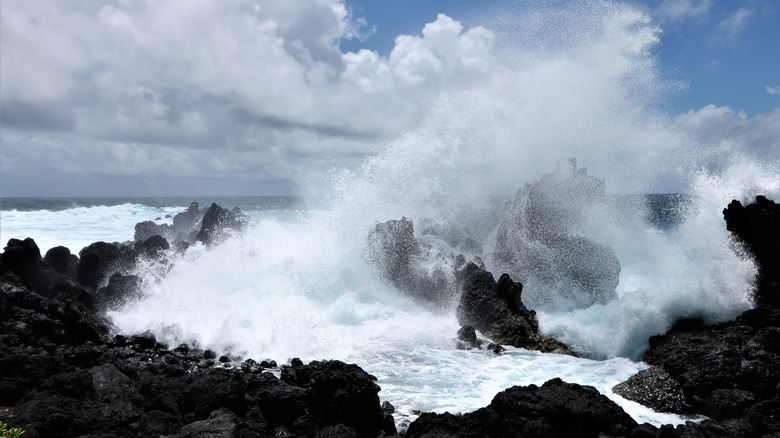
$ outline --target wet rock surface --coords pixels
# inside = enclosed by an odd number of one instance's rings
[[[137,292],[137,280],[125,270],[140,257],[160,257],[167,240],[148,236],[140,244],[105,244],[88,246],[79,258],[59,248],[43,257],[33,239],[11,239],[0,257],[0,421],[25,429],[25,437],[111,436],[239,437],[369,437],[396,436],[392,404],[380,404],[377,380],[356,366],[336,361],[317,361],[307,364],[295,359],[279,368],[271,359],[259,363],[185,345],[170,349],[148,332],[130,336],[116,335],[102,310]],[[659,428],[634,422],[620,407],[594,389],[553,379],[541,386],[512,387],[498,394],[488,406],[467,414],[422,414],[405,432],[408,437],[591,436],[670,437],[748,437],[780,435],[780,312],[770,300],[758,299],[760,306],[732,321],[709,327],[692,320],[680,322],[664,335],[653,337],[644,360],[658,368],[634,377],[625,394],[660,410],[680,408],[711,417],[700,422]],[[481,267],[461,259],[456,272],[463,291],[460,315],[464,327],[458,335],[466,345],[480,346],[474,327],[493,336],[527,340],[539,334],[534,314],[522,304],[522,286],[507,275],[496,280]],[[755,255],[765,277],[774,275],[770,257]],[[236,225],[223,218],[213,223]],[[768,284],[760,281],[758,293]]]
[[[491,273],[471,262],[456,274],[460,281],[462,291],[456,313],[459,324],[472,327],[497,344],[508,345],[546,352],[573,354],[564,344],[539,333],[538,323],[534,311],[526,308],[521,299],[523,285],[514,281],[505,273],[496,282]],[[464,331],[463,336],[468,336],[465,340],[471,344],[476,344],[476,338]]]
[[[463,415],[425,413],[409,426],[407,436],[411,438],[424,437],[593,437],[603,436],[629,436],[639,425],[617,405],[592,387],[566,383],[558,379],[553,379],[538,387],[534,385],[524,387],[516,386],[498,393],[487,407]]]
[[[511,275],[526,286],[529,295],[527,303],[535,308],[560,309],[582,308],[597,304],[604,304],[616,298],[616,292],[620,271],[620,264],[612,249],[598,242],[585,218],[592,216],[586,213],[604,207],[606,198],[603,180],[588,175],[586,168],[578,168],[574,159],[559,161],[554,173],[543,175],[540,180],[519,190],[513,202],[508,206],[497,231],[494,256],[498,269]]]
[[[650,338],[650,348],[643,359],[647,362],[661,367],[679,383],[687,403],[696,411],[717,420],[723,420],[744,417],[749,413],[752,405],[773,400],[777,401],[780,396],[780,326],[780,310],[760,308],[747,311],[734,321],[708,326],[689,321],[677,325],[664,335]]]
[[[757,287],[755,297],[758,306],[780,307],[780,205],[762,196],[757,196],[754,202],[744,206],[738,200],[733,200],[723,212],[727,228],[754,258],[758,268]]]
[[[357,438],[395,435],[394,421],[381,408],[375,379],[356,366],[336,361],[315,362],[281,367],[281,379],[250,360],[235,366],[214,361],[215,354],[184,346],[171,350],[161,344],[149,333],[129,337],[109,335],[111,324],[78,302],[64,298],[45,298],[19,285],[3,283],[0,295],[0,393],[0,420],[24,429],[26,437],[61,437],[91,435],[140,437],[157,436],[195,437],[206,436],[252,436],[257,437],[300,436],[312,437],[338,430],[352,430]]]
[[[692,413],[692,408],[687,403],[682,389],[677,381],[661,368],[657,367],[652,367],[635,374],[626,381],[615,386],[613,392],[627,399],[651,408],[655,411],[683,414]]]
[[[415,236],[413,222],[404,217],[398,220],[392,220],[377,224],[369,233],[367,239],[367,259],[375,268],[378,275],[405,293],[424,302],[440,306],[446,306],[457,294],[454,284],[453,269],[437,268],[430,271],[423,266],[433,264],[429,261],[436,261],[438,266],[454,266],[456,255],[451,253],[442,253]]]
[[[679,429],[692,436],[728,436],[733,437],[780,436],[780,332],[780,310],[777,306],[777,283],[780,255],[780,206],[759,195],[754,203],[744,206],[735,200],[723,211],[727,227],[759,267],[755,293],[757,307],[745,312],[733,321],[707,326],[700,320],[692,319],[679,321],[665,334],[651,337],[644,361],[664,371],[663,379],[656,376],[634,376],[625,385],[637,401],[652,407],[664,405],[667,400],[677,401],[682,394],[686,411],[705,415],[711,418],[696,426],[689,425]]]

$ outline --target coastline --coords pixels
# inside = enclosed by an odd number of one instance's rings
[[[226,367],[215,352],[197,351],[183,345],[170,350],[148,334],[135,337],[111,336],[110,325],[100,313],[101,303],[95,301],[95,287],[58,271],[52,257],[43,258],[32,240],[9,242],[2,257],[3,314],[10,316],[3,325],[2,382],[5,396],[1,403],[0,419],[14,427],[24,427],[33,437],[60,432],[67,426],[67,437],[96,433],[147,437],[149,433],[188,437],[189,429],[221,426],[222,437],[250,431],[259,437],[288,432],[305,436],[392,436],[390,406],[380,407],[376,387],[366,383],[354,393],[373,396],[348,403],[370,406],[372,425],[361,425],[366,413],[356,409],[342,417],[315,407],[319,396],[324,394],[326,405],[332,404],[336,393],[350,392],[348,380],[372,381],[371,377],[334,360],[326,365],[294,363],[279,368],[280,380],[249,361]],[[778,405],[777,332],[780,319],[775,308],[764,306],[733,321],[708,327],[695,322],[680,323],[668,333],[651,341],[650,362],[662,367],[680,382],[694,412],[706,414],[712,419],[671,428],[636,424],[622,409],[591,388],[554,381],[541,386],[514,387],[501,392],[488,407],[464,415],[424,414],[409,426],[407,436],[507,436],[499,434],[524,432],[527,436],[569,436],[578,430],[584,436],[754,436],[779,432],[772,413]],[[92,423],[96,430],[88,430],[89,422],[73,409],[92,410],[91,415],[108,412],[120,402],[134,404],[133,415]],[[163,400],[166,391],[143,393],[156,377],[187,376],[194,373],[206,382],[177,381],[166,387],[175,399]],[[231,388],[215,401],[187,401],[185,387],[197,393],[210,393],[216,380]],[[289,402],[293,412],[309,412],[292,419],[288,409],[271,414],[276,396]],[[338,373],[327,367],[348,368],[361,377],[340,380],[331,376]],[[317,391],[318,380],[299,378],[298,374],[316,373],[330,392]],[[700,376],[700,366],[716,377],[704,384],[687,375]],[[112,292],[118,296],[129,292],[119,277]],[[750,345],[748,370],[741,365],[745,346]],[[151,252],[163,245],[141,245],[132,249]],[[702,360],[711,357],[738,361],[736,365],[720,361]],[[596,410],[581,411],[576,405],[597,406]],[[527,410],[506,409],[512,406],[528,405]],[[734,375],[748,376],[733,382],[728,377]],[[66,257],[63,272],[67,272],[70,257]],[[713,370],[722,370],[726,375],[716,375]],[[715,344],[702,343],[703,336]],[[702,347],[691,351],[692,343]],[[519,417],[523,422],[508,419]]]

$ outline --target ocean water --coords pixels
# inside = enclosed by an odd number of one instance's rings
[[[75,253],[93,241],[131,241],[135,223],[152,220],[162,224],[197,200],[203,208],[215,201],[226,207],[239,206],[253,218],[250,228],[212,247],[194,245],[183,254],[168,254],[166,263],[142,262],[134,273],[142,277],[142,297],[109,313],[124,334],[150,330],[170,346],[185,342],[241,357],[268,358],[283,363],[296,356],[303,360],[336,359],[356,363],[379,379],[380,398],[395,405],[400,426],[421,411],[468,412],[488,404],[496,392],[514,385],[540,384],[553,377],[593,386],[620,404],[640,423],[681,423],[686,418],[654,412],[614,395],[610,388],[647,366],[640,361],[650,336],[665,332],[679,318],[700,317],[709,323],[731,319],[750,307],[755,265],[728,236],[721,210],[734,198],[745,202],[759,194],[780,201],[780,162],[750,155],[733,139],[699,141],[686,134],[664,110],[663,98],[680,88],[652,54],[661,30],[640,7],[607,1],[571,3],[541,2],[490,11],[478,19],[488,27],[459,35],[462,49],[476,42],[492,44],[491,57],[450,60],[430,67],[453,70],[457,85],[421,80],[408,91],[425,96],[425,108],[411,108],[414,126],[378,144],[375,152],[355,166],[323,166],[322,174],[302,177],[299,198],[244,198],[0,199],[0,239],[33,237],[43,251],[62,244]],[[549,230],[569,238],[612,250],[620,266],[617,285],[606,293],[608,301],[570,307],[556,298],[567,282],[553,274],[523,291],[524,300],[537,312],[541,330],[571,346],[581,358],[510,349],[502,354],[457,348],[454,300],[429,303],[403,292],[380,276],[367,255],[367,236],[377,223],[406,217],[415,224],[415,236],[425,247],[413,266],[421,272],[448,273],[455,253],[483,263],[497,277],[505,267],[495,253],[500,226],[515,223],[514,237],[529,244],[522,225],[535,219],[512,214],[541,199],[556,213]],[[574,180],[585,174],[602,181],[606,198],[594,201],[591,179],[584,185],[560,183],[555,177],[530,201],[514,194],[552,174],[566,158],[577,158]],[[537,260],[556,260],[573,247],[535,247]],[[451,52],[447,45],[432,47],[432,56]],[[647,195],[671,190],[685,195]],[[587,253],[582,265],[594,266]]]
[[[647,366],[639,360],[650,336],[665,331],[678,317],[701,316],[712,322],[728,319],[749,307],[751,263],[731,247],[719,211],[700,195],[610,196],[609,203],[619,221],[612,224],[612,242],[622,266],[617,301],[564,312],[537,309],[542,330],[570,344],[583,358],[528,351],[510,347],[500,356],[487,351],[457,349],[456,333],[459,328],[452,305],[433,306],[400,291],[379,276],[365,257],[366,235],[376,221],[357,223],[341,210],[306,203],[304,199],[275,197],[208,199],[226,206],[240,205],[254,219],[249,229],[211,248],[197,244],[183,254],[169,254],[169,264],[141,263],[135,272],[143,277],[144,298],[109,313],[112,320],[125,334],[151,330],[163,341],[173,345],[185,342],[244,358],[271,359],[283,363],[294,357],[309,360],[338,359],[358,364],[379,379],[380,397],[398,407],[396,418],[402,428],[418,411],[467,412],[488,404],[496,392],[514,385],[541,384],[554,377],[594,386],[628,411],[638,421],[659,424],[684,422],[687,418],[652,411],[612,393],[611,388]],[[68,246],[74,254],[93,240],[130,242],[135,223],[146,220],[171,221],[167,216],[186,210],[190,198],[121,199],[3,199],[1,239],[34,237],[43,252],[56,245]],[[721,179],[702,176],[702,192],[714,193]],[[622,229],[629,211],[642,227]]]

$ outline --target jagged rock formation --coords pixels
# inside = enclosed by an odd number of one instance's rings
[[[535,312],[526,308],[521,299],[522,284],[512,281],[508,274],[503,274],[496,283],[491,273],[472,263],[470,263],[457,273],[462,291],[456,313],[459,323],[463,326],[471,326],[480,331],[486,337],[498,344],[507,345],[546,352],[573,354],[564,344],[539,333]]]
[[[144,241],[155,235],[161,236],[169,242],[181,242],[194,243],[196,240],[195,236],[199,230],[198,225],[201,221],[206,211],[200,211],[198,202],[193,202],[186,211],[179,213],[174,216],[172,225],[164,224],[157,224],[152,221],[145,221],[136,224],[134,239],[136,241]]]
[[[650,348],[644,356],[645,362],[661,367],[678,382],[688,404],[696,411],[719,421],[730,420],[745,422],[752,409],[759,409],[766,403],[780,406],[780,361],[780,311],[773,309],[754,309],[746,312],[735,320],[711,326],[705,326],[698,320],[681,321],[665,334],[650,338]]]
[[[441,306],[446,306],[456,297],[457,293],[454,282],[453,267],[462,265],[466,259],[462,256],[457,256],[449,252],[444,252],[425,244],[415,237],[413,222],[405,218],[377,224],[369,233],[367,240],[367,259],[376,269],[379,276],[387,280],[400,290],[421,300]]]
[[[635,436],[630,434],[641,427],[617,405],[592,387],[566,383],[558,379],[553,379],[541,386],[531,385],[526,387],[516,386],[498,393],[487,407],[462,415],[425,413],[409,426],[406,438],[439,437],[461,438],[470,437],[500,438],[507,437],[562,437]]]
[[[304,437],[339,436],[369,437],[396,436],[393,418],[381,409],[375,378],[356,366],[336,361],[313,362],[307,365],[297,360],[281,368],[281,379],[263,369],[263,365],[275,367],[274,361],[234,363],[232,358],[223,355],[217,362],[215,352],[193,349],[184,344],[170,351],[149,333],[130,336],[110,336],[111,323],[72,297],[39,289],[43,294],[28,291],[15,271],[28,272],[40,264],[33,256],[20,260],[14,250],[19,245],[10,245],[12,251],[3,253],[0,262],[0,386],[0,420],[22,428],[26,437],[124,436],[129,437],[169,436],[174,437],[219,436],[267,437],[296,436]]]
[[[757,287],[755,297],[757,305],[764,306],[780,307],[780,205],[762,196],[757,196],[755,202],[744,206],[737,200],[733,200],[723,212],[727,228],[754,258],[758,268]]]
[[[692,409],[685,400],[685,396],[678,382],[671,377],[666,371],[659,367],[652,367],[641,371],[613,388],[613,393],[651,408],[655,411],[683,414],[691,413]]]
[[[230,210],[226,209],[212,202],[212,205],[206,210],[201,221],[201,227],[196,236],[197,241],[207,244],[212,244],[222,240],[227,229],[238,231],[249,223],[249,217],[244,214],[237,206]]]
[[[536,308],[561,309],[587,307],[596,304],[604,304],[616,298],[615,292],[620,272],[620,265],[613,251],[592,238],[586,227],[587,212],[605,203],[604,182],[588,175],[586,169],[578,169],[574,159],[559,162],[554,173],[544,175],[537,183],[529,184],[519,191],[498,228],[494,256],[496,268],[511,275],[526,286],[529,304]]]

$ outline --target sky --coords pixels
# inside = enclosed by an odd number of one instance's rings
[[[780,160],[780,1],[653,0],[630,2],[407,0],[84,0],[80,2],[5,0],[0,5],[0,196],[146,196],[306,194],[327,188],[345,172],[370,172],[378,180],[404,161],[404,173],[425,181],[427,172],[483,176],[463,179],[487,192],[511,190],[553,168],[557,159],[572,156],[606,179],[611,191],[684,191],[688,172],[701,168],[716,170],[739,157],[761,160]]]

